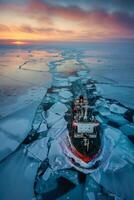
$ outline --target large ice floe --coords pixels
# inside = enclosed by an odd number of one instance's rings
[[[55,103],[48,111],[47,109],[46,117],[46,121],[49,127],[53,127],[51,126],[56,125],[55,123],[62,119],[65,113],[68,109],[63,103],[59,102]],[[60,124],[57,125],[60,127]],[[56,128],[55,129],[56,131]]]
[[[37,103],[33,104],[32,104],[24,109],[23,108],[23,112],[21,111],[19,111],[15,113],[10,116],[3,118],[0,123],[0,160],[4,159],[7,156],[11,153],[21,144],[28,134],[30,132],[33,120],[35,113],[35,106],[37,106]]]
[[[34,183],[37,171],[39,166],[39,162],[35,159],[28,157],[27,154],[24,153],[24,149],[23,148],[19,148],[19,149],[2,162],[1,161],[0,168],[0,199],[3,200],[8,200],[12,199],[17,200],[32,200],[34,196]]]

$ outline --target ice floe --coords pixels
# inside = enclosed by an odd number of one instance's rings
[[[47,131],[47,128],[46,121],[43,121],[40,125],[37,131],[39,133],[46,131]]]
[[[88,72],[89,71],[83,70],[81,71],[79,71],[77,72],[78,76],[84,76],[84,77],[89,75]]]
[[[97,93],[101,95],[103,94],[103,89],[97,84],[95,84]]]
[[[50,127],[52,126],[62,118],[65,114],[65,111],[66,113],[68,109],[65,104],[61,103],[62,102],[58,102],[54,104],[53,104],[47,112],[46,117],[46,121],[48,126]]]
[[[49,138],[50,137],[44,137],[44,138],[36,140],[36,141],[31,144],[27,146],[28,154],[28,156],[32,157],[38,160],[43,161],[47,158],[48,150],[48,146],[47,146]]]
[[[69,91],[65,91],[63,90],[59,92],[59,95],[64,98],[67,99],[72,97],[74,95]]]
[[[127,111],[127,109],[123,107],[116,104],[111,104],[110,107],[110,111],[114,113],[123,114]]]
[[[110,114],[112,115],[107,115],[107,118],[108,120],[116,123],[120,126],[128,123],[128,122],[122,115],[114,114]]]
[[[53,172],[51,168],[47,168],[42,177],[44,181],[47,181],[48,180],[50,176]]]
[[[134,137],[134,124],[125,124],[127,125],[122,125],[124,126],[120,127],[120,129],[125,135],[130,136],[128,135],[133,135]]]
[[[122,134],[123,133],[119,130],[115,128],[108,126],[108,127],[104,129],[104,133],[105,137],[106,137],[110,140],[112,144],[116,145],[118,141]]]
[[[73,76],[69,76],[68,80],[71,82],[74,82],[79,79],[79,77]]]
[[[62,118],[62,116],[58,114],[56,114],[50,111],[47,112],[46,120],[48,127],[51,127],[52,126],[58,121]]]
[[[0,138],[0,144],[1,142],[0,149],[0,159],[2,159],[4,158],[15,150],[23,141],[26,137],[30,131],[32,127],[32,124],[35,112],[35,108],[33,104],[32,105],[27,107],[21,111],[19,111],[8,117],[2,119],[0,123],[0,133],[1,131]]]
[[[99,122],[104,124],[108,122],[107,121],[103,116],[99,115],[98,115],[94,118],[97,118],[95,119],[99,121]]]
[[[109,108],[109,102],[107,100],[103,99],[98,99],[100,100],[97,100],[95,104],[96,106],[96,108],[101,107]]]
[[[104,107],[101,107],[96,110],[103,116],[107,116],[111,115],[111,112],[109,111],[110,110]]]
[[[71,167],[70,166],[66,157],[63,153],[63,151],[60,145],[58,140],[54,140],[51,144],[51,148],[50,148],[48,156],[49,160],[49,163],[51,167],[54,171],[59,169],[63,169]]]
[[[71,82],[70,84],[67,78],[55,77],[54,76],[54,80],[52,84],[52,85],[58,87],[66,87],[71,85]]]
[[[79,180],[78,173],[77,171],[69,170],[65,169],[67,170],[63,170],[59,171],[59,175],[63,176],[64,177],[72,182],[77,185],[79,184]]]
[[[58,102],[54,104],[48,111],[49,112],[53,112],[51,113],[57,114],[61,116],[64,116],[65,112],[67,112],[68,109],[65,104],[61,103],[62,102]]]
[[[65,132],[67,127],[67,123],[64,118],[62,118],[60,119],[52,125],[50,129],[49,128],[47,135],[48,133],[48,136],[54,139],[55,139]]]

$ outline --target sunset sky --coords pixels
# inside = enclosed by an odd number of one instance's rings
[[[134,39],[134,0],[0,0],[0,42],[3,43],[22,44],[26,44],[32,42],[59,41],[80,41],[84,42],[97,41],[104,41],[118,39]]]

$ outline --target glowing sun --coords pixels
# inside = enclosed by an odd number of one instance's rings
[[[12,44],[17,45],[23,45],[27,44],[27,42],[21,41],[16,41],[12,42]]]

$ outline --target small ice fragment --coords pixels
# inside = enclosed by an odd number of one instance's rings
[[[63,91],[59,92],[59,95],[64,98],[67,99],[73,96],[71,92],[69,91]]]
[[[88,72],[84,70],[80,71],[79,71],[76,73],[80,76],[84,76],[88,75]]]
[[[97,109],[102,116],[106,116],[111,115],[111,112],[109,111],[110,110],[104,107],[101,107]]]
[[[43,180],[47,181],[49,178],[52,172],[53,171],[49,168],[46,168],[48,169],[44,172],[43,176]]]
[[[39,128],[40,124],[40,122],[36,122],[35,124],[34,122],[32,126],[33,130],[37,130]]]
[[[98,107],[102,107],[109,108],[108,102],[107,101],[103,99],[98,99],[100,100],[97,100],[95,104],[97,108]]]
[[[98,115],[94,118],[97,118],[95,119],[101,123],[106,124],[107,122],[106,118],[105,120],[104,117],[100,116],[102,115]]]
[[[64,177],[72,182],[77,185],[79,184],[78,172],[77,171],[69,170],[63,171],[63,169],[60,173],[60,175]]]
[[[96,200],[94,192],[87,192],[87,194],[88,200]]]
[[[54,80],[53,84],[51,85],[59,87],[62,86],[63,87],[70,86],[68,79],[66,78],[55,77]]]
[[[71,76],[67,79],[71,82],[73,82],[79,79],[80,78],[75,76]]]
[[[43,121],[40,126],[38,130],[36,131],[39,133],[46,131],[47,131],[47,127],[44,121]]]

